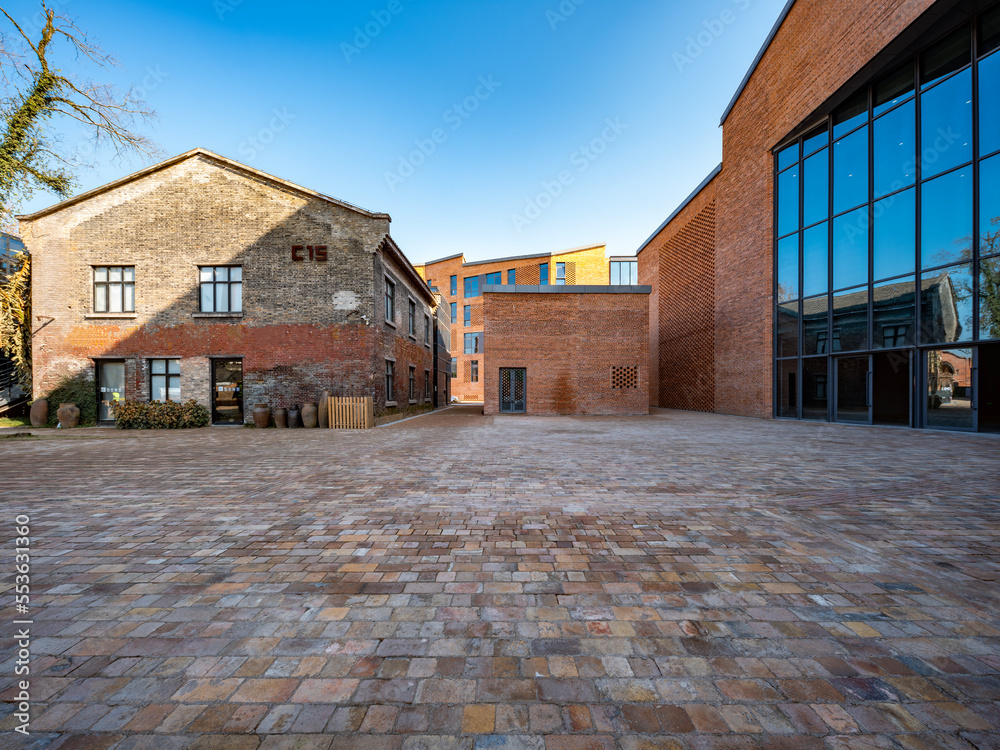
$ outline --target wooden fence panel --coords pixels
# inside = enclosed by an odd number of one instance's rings
[[[331,429],[370,429],[374,427],[374,420],[373,399],[369,397],[330,397],[329,402],[329,424]]]

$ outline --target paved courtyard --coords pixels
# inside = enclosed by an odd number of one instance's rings
[[[665,411],[643,418],[485,418],[465,406],[364,433],[223,429],[186,433],[46,432],[42,438],[0,440],[3,559],[0,747],[133,750],[326,748],[620,750],[675,748],[1000,748],[1000,438],[985,436],[760,421]],[[31,736],[15,735],[13,567],[14,517],[31,516]]]

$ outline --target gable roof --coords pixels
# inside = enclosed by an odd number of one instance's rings
[[[762,46],[740,84],[737,90],[722,116],[720,122],[720,126],[724,125],[729,115],[748,84],[752,76],[775,37],[784,21],[795,3],[795,0],[788,0]]]
[[[15,217],[20,221],[33,221],[104,193],[161,171],[192,158],[201,157],[218,163],[223,166],[264,181],[273,183],[298,194],[325,202],[360,214],[368,218],[392,220],[388,214],[373,212],[309,189],[202,148],[196,148],[99,187],[75,196],[31,214]]]

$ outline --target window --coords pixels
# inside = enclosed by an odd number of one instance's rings
[[[93,268],[94,280],[94,312],[135,312],[134,287],[135,271],[134,267],[117,266],[113,267],[102,266]]]
[[[479,279],[478,275],[473,277],[464,278],[464,298],[480,297]]]
[[[464,354],[478,354],[483,352],[483,332],[477,332],[475,333],[466,333],[464,337]]]
[[[425,331],[424,341],[425,345],[430,345],[431,341],[431,320],[429,316],[425,315],[424,317],[425,321],[425,326],[424,333]]]
[[[818,400],[825,400],[827,397],[827,375],[817,374],[815,377],[815,398]]]
[[[408,332],[411,337],[416,337],[416,304],[412,299],[408,301]]]
[[[638,261],[610,261],[610,284],[614,286],[622,285],[626,286],[631,285],[636,285],[638,282]]]
[[[555,285],[566,285],[566,264],[563,262],[558,262],[556,265],[556,274]]]
[[[416,370],[414,366],[409,366],[409,379],[408,384],[409,386],[408,397],[410,401],[416,401]]]
[[[431,400],[431,387],[432,383],[431,374],[430,370],[425,370],[424,389],[424,400]]]
[[[168,401],[179,402],[181,397],[180,388],[180,372],[179,359],[152,359],[150,363],[150,400],[164,402]]]
[[[450,296],[457,296],[457,276],[453,274],[450,278]]]
[[[494,272],[486,275],[486,285],[502,285],[502,272]]]
[[[884,347],[889,348],[903,346],[908,344],[907,337],[908,326],[884,326],[883,331]]]
[[[386,360],[385,391],[386,396],[385,397],[387,402],[394,402],[395,400],[394,386],[395,368],[394,362],[390,360]]]
[[[221,312],[236,313],[242,311],[242,267],[214,266],[216,267],[200,267],[200,312]]]
[[[395,315],[395,284],[387,277],[385,281],[385,319],[387,322],[394,323]]]
[[[463,310],[464,318],[464,327],[471,327],[471,305],[465,305]]]
[[[450,374],[451,378],[458,378],[458,358],[451,358],[451,370]]]
[[[470,361],[470,382],[475,383],[479,382],[479,361]]]
[[[516,285],[516,269],[509,269],[507,272],[507,285]]]
[[[454,302],[450,303],[451,315],[451,324],[457,324],[457,303]]]
[[[540,285],[549,285],[549,273],[548,275],[549,268],[548,263],[544,263],[540,265],[539,273],[540,279]]]

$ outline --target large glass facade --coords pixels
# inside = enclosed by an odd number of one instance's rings
[[[980,401],[984,414],[991,413],[1000,343],[1000,5],[930,43],[911,59],[853,93],[820,125],[775,150],[775,387],[775,413],[777,417],[957,429],[996,429],[996,418],[977,417]]]

